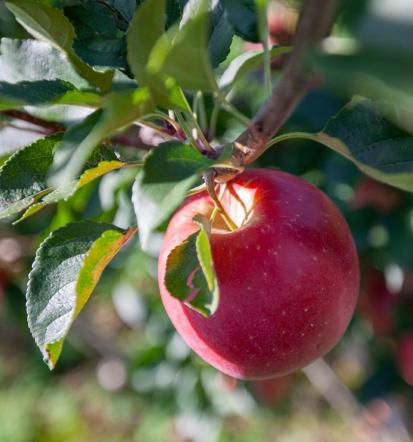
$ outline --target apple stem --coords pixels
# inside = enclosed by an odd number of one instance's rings
[[[218,214],[218,210],[217,206],[215,206],[212,213],[210,218],[211,224],[213,223],[215,219],[217,214]]]
[[[214,177],[216,173],[214,170],[209,170],[203,174],[203,177],[206,187],[208,193],[214,203],[215,207],[212,213],[211,219],[213,220],[218,212],[220,213],[223,219],[230,231],[235,231],[238,227],[228,214],[222,205],[220,200],[216,192],[215,188]]]

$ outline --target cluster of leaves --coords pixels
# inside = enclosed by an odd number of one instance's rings
[[[0,217],[7,219],[23,212],[16,222],[26,219],[47,205],[69,198],[83,186],[111,171],[126,168],[140,168],[133,189],[133,197],[142,248],[149,247],[151,233],[164,224],[185,197],[188,190],[198,182],[200,173],[217,162],[199,151],[199,142],[192,134],[194,129],[200,131],[187,100],[188,95],[201,91],[210,92],[224,100],[223,91],[248,71],[262,63],[262,53],[256,50],[246,59],[235,60],[221,76],[225,83],[220,89],[213,70],[227,57],[234,34],[252,41],[258,41],[255,5],[252,1],[240,2],[220,1],[208,8],[207,2],[150,0],[135,5],[135,1],[61,2],[53,6],[44,3],[25,0],[11,0],[5,5],[32,39],[17,40],[1,38],[0,110],[6,118],[9,110],[21,110],[31,106],[32,112],[53,105],[83,106],[90,114],[83,120],[55,131],[20,149],[6,159],[0,171]],[[27,310],[30,329],[50,368],[55,365],[68,329],[90,295],[104,267],[136,231],[135,227],[123,230],[113,225],[91,222],[71,223],[51,233],[38,250],[29,279],[27,294]],[[153,149],[142,161],[124,160],[118,145],[111,138],[119,131],[149,119],[170,121],[164,110],[174,110],[189,141],[177,136]],[[194,253],[202,257],[204,252],[210,252],[208,240],[204,238]],[[285,52],[287,48],[273,48],[273,54]],[[164,125],[157,127],[161,133],[166,133]]]
[[[266,2],[250,0],[223,0],[212,2],[190,0],[102,1],[73,2],[53,5],[27,0],[8,0],[5,5],[31,38],[20,40],[2,38],[0,46],[0,110],[6,119],[10,111],[30,110],[35,114],[49,107],[59,105],[83,107],[89,112],[86,118],[53,132],[22,148],[5,160],[0,170],[0,218],[9,218],[23,212],[17,222],[26,219],[47,205],[69,198],[83,186],[116,169],[138,168],[131,195],[138,225],[122,229],[114,225],[88,221],[70,224],[52,232],[38,250],[28,284],[27,306],[30,329],[50,367],[54,367],[69,328],[89,297],[106,265],[137,230],[142,249],[150,248],[153,233],[161,229],[205,170],[228,159],[228,149],[219,159],[213,144],[232,140],[214,139],[214,113],[225,110],[246,125],[250,121],[228,102],[228,92],[249,72],[263,63],[268,49],[246,52],[228,62],[227,58],[235,35],[245,40],[267,42],[259,20],[265,14]],[[318,133],[293,133],[281,135],[273,140],[272,145],[287,139],[304,138],[319,142],[350,159],[364,172],[377,179],[406,190],[413,190],[411,135],[396,126],[389,113],[384,116],[384,107],[367,99],[355,99]],[[208,219],[198,219],[199,230],[173,251],[168,262],[166,283],[172,294],[183,301],[188,297],[187,276],[196,269],[199,294],[188,304],[206,316],[216,310],[219,297],[218,284],[215,278],[209,241],[210,226]],[[134,126],[138,122],[155,128],[165,139],[142,159],[128,160],[115,140],[117,134]],[[214,111],[207,117],[202,105],[204,96],[214,101]],[[272,57],[288,52],[289,48],[275,46],[269,50]],[[320,56],[317,62],[327,72],[330,65]],[[189,105],[188,98],[193,98],[193,107]]]

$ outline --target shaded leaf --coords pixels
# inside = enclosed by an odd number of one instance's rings
[[[98,95],[92,92],[82,91],[77,90],[69,83],[58,80],[43,80],[39,81],[25,81],[17,83],[12,83],[0,82],[0,110],[10,109],[22,107],[26,105],[59,104],[94,105],[99,105],[101,99]]]
[[[382,106],[365,98],[355,98],[339,112],[336,116],[332,118],[321,132],[315,134],[307,133],[297,133],[283,134],[276,138],[275,142],[297,138],[307,139],[321,143],[339,153],[351,161],[363,172],[375,179],[407,191],[413,192],[413,136],[396,126],[383,116]]]
[[[211,64],[213,68],[217,67],[222,62],[226,59],[229,53],[234,33],[234,30],[228,19],[226,10],[222,2],[217,2],[211,13],[210,23],[211,23],[208,41],[208,53]]]
[[[132,18],[136,8],[136,0],[104,0],[106,4],[110,5],[113,8],[119,13],[126,22],[129,22]]]
[[[236,34],[245,40],[253,42],[260,42],[259,34],[257,13],[255,0],[224,0],[229,20],[235,30]]]
[[[71,325],[89,298],[100,277],[103,270],[110,261],[134,233],[136,229],[123,230],[111,225],[84,221],[67,225],[53,232],[41,245],[37,252],[29,278],[27,292],[27,309],[29,328],[43,355],[45,362],[53,369],[60,355],[64,339]]]
[[[366,99],[354,99],[350,104],[343,108],[336,117],[331,119],[324,130],[317,136],[317,140],[347,157],[357,165],[362,171],[376,179],[404,190],[413,191],[413,136],[407,133],[391,123],[382,116],[379,106]]]
[[[67,131],[61,144],[56,152],[50,179],[50,183],[55,187],[59,187],[72,180],[79,174],[94,148],[103,140],[118,130],[132,123],[153,110],[153,102],[147,89],[139,88],[139,89],[114,92],[108,96],[103,107],[89,116],[82,122],[74,126]]]
[[[166,12],[167,18],[166,27],[168,28],[180,19],[182,16],[185,5],[186,4],[188,0],[167,0],[166,8]]]
[[[126,53],[126,43],[125,32],[127,29],[129,20],[125,19],[116,8],[115,5],[105,2],[89,2],[91,1],[76,5],[70,6],[65,8],[64,12],[74,26],[76,33],[76,37],[74,41],[73,47],[77,54],[87,63],[93,66],[97,66],[121,68],[127,68]]]
[[[96,66],[115,68],[126,69],[128,66],[126,58],[126,38],[121,38],[93,37],[87,39],[76,41],[74,47],[78,55],[87,63]]]

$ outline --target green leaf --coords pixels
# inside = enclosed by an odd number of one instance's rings
[[[21,222],[39,211],[49,204],[55,203],[61,200],[67,200],[79,189],[94,180],[114,170],[130,167],[136,167],[140,166],[140,163],[127,163],[115,160],[109,161],[101,161],[94,167],[89,168],[82,174],[78,180],[74,180],[48,193],[36,203],[27,208],[23,215],[16,221],[13,224]]]
[[[140,239],[143,250],[147,250],[152,233],[167,220],[185,198],[187,191],[198,181],[198,174],[214,163],[202,155],[193,147],[176,141],[171,141],[160,145],[146,156],[143,169],[137,176],[133,189],[133,202],[140,232]]]
[[[25,0],[7,0],[6,4],[8,8],[15,16],[18,22],[32,35],[37,39],[49,42],[59,49],[66,51],[70,51],[72,46],[75,34],[73,27],[60,10],[43,4]]]
[[[413,136],[398,128],[383,117],[378,105],[367,99],[356,99],[342,109],[338,115],[330,120],[326,127],[317,137],[319,141],[350,159],[365,173],[378,180],[408,191],[413,191]]]
[[[129,20],[126,20],[115,7],[107,2],[93,2],[89,1],[66,7],[64,10],[66,16],[71,22],[75,28],[76,36],[73,47],[79,57],[87,63],[93,66],[113,67],[127,69],[126,52],[126,43],[125,32],[127,28]]]
[[[146,0],[139,8],[134,15],[130,25],[127,37],[128,57],[129,64],[134,75],[139,84],[150,88],[154,101],[159,105],[166,108],[177,108],[187,110],[188,106],[182,92],[173,79],[160,72],[156,74],[148,72],[147,66],[151,52],[156,43],[164,33],[165,27],[165,0]]]
[[[216,91],[218,87],[209,61],[207,48],[208,34],[208,12],[206,6],[206,2],[202,1],[191,12],[187,20],[181,28],[177,25],[172,27],[162,36],[158,40],[151,52],[147,66],[148,71],[152,74],[157,75],[164,73],[174,78],[181,87],[194,90],[210,91]]]
[[[196,243],[196,248],[197,254],[199,261],[210,291],[214,290],[215,286],[217,286],[216,281],[215,270],[214,272],[212,253],[210,244],[211,226],[211,221],[204,216],[199,215],[194,218],[194,221],[200,226],[200,230],[197,236]]]
[[[4,163],[0,169],[0,219],[8,217],[28,207],[46,193],[52,190],[47,183],[47,176],[48,170],[52,163],[54,150],[63,137],[59,134],[43,138],[17,151]]]
[[[315,134],[305,133],[293,133],[280,135],[270,144],[275,144],[281,141],[296,138],[306,139],[318,142],[332,149],[350,160],[364,173],[377,180],[413,193],[413,136],[393,124],[383,116],[383,107],[379,104],[367,99],[358,97],[354,99],[339,112],[336,116],[332,118],[321,132]]]
[[[72,48],[75,34],[73,26],[60,10],[49,6],[28,0],[9,0],[5,2],[8,8],[15,16],[18,22],[32,35],[37,39],[45,41],[49,43],[66,54],[69,60],[77,72],[91,84],[105,91],[109,89],[112,81],[113,72],[98,72],[94,70],[80,59],[74,52]]]
[[[165,27],[165,0],[146,0],[137,10],[131,22],[128,34],[128,57],[131,68],[138,82],[145,81],[146,73],[145,68],[148,61],[150,52],[160,36],[164,33]]]
[[[236,34],[245,40],[253,42],[260,42],[259,33],[257,11],[255,0],[224,0],[225,5],[227,10],[228,18],[235,30]]]
[[[26,104],[33,105],[43,104],[48,102],[52,102],[64,95],[67,91],[73,90],[73,86],[58,80],[53,81],[23,82],[12,84],[4,82],[0,82],[0,109],[4,110],[15,107],[20,107]]]
[[[240,55],[233,60],[231,62],[220,78],[219,85],[221,89],[235,84],[239,79],[250,71],[262,65],[264,61],[264,51],[249,51]],[[276,57],[282,54],[289,52],[292,48],[281,46],[273,46],[270,52],[272,57]]]
[[[93,149],[105,139],[117,131],[139,119],[153,110],[153,103],[148,90],[140,87],[139,89],[114,92],[108,96],[102,109],[100,109],[92,114],[82,122],[74,126],[67,131],[61,144],[57,150],[51,173],[50,182],[54,187],[59,187],[73,180],[81,171]]]
[[[54,154],[62,140],[63,134],[57,134],[39,140],[18,150],[1,165],[0,172],[0,219],[14,215],[22,210],[27,209],[18,222],[37,212],[47,205],[70,197],[79,189],[95,179],[113,170],[129,167],[139,167],[142,163],[126,163],[118,160],[112,150],[99,148],[94,151],[83,173],[75,179],[65,183],[56,189],[47,183],[48,173],[53,161]]]
[[[42,81],[12,83],[0,82],[0,110],[10,109],[22,107],[26,105],[59,104],[91,105],[95,106],[99,104],[101,99],[98,95],[92,92],[82,91],[78,91],[69,83],[58,80],[40,80]]]
[[[136,8],[136,0],[105,0],[105,4],[106,3],[116,10],[119,14],[126,22],[130,22],[132,18]]]
[[[0,42],[0,81],[5,81],[10,83],[14,83],[26,81],[59,80],[68,82],[74,85],[77,89],[87,88],[90,84],[76,72],[64,54],[47,43],[34,40],[13,40],[6,38],[2,38]]]
[[[254,0],[256,8],[255,10],[258,20],[258,31],[260,38],[260,43],[265,43],[268,38],[268,14],[269,4],[268,0]]]
[[[167,259],[165,277],[165,285],[171,295],[181,300],[185,301],[187,305],[205,316],[210,316],[216,311],[219,301],[219,293],[218,284],[213,264],[212,253],[210,243],[210,236],[211,228],[210,221],[204,216],[199,215],[194,218],[194,222],[199,226],[199,230],[191,235],[185,240],[171,251]]]
[[[43,355],[45,361],[51,369],[55,366],[60,354],[65,337],[71,325],[88,300],[104,269],[111,260],[135,232],[133,228],[125,231],[112,225],[84,221],[76,223],[69,224],[53,232],[41,245],[37,252],[29,278],[27,292],[27,311],[29,327],[34,338]]]
[[[223,4],[223,2],[217,2],[212,10],[210,20],[211,23],[208,41],[208,54],[212,67],[215,68],[226,59],[229,53],[234,34],[234,30],[231,24],[229,23],[227,13]]]
[[[105,67],[123,69],[127,69],[128,66],[126,58],[126,38],[119,38],[97,37],[75,41],[74,48],[81,59],[92,66]]]

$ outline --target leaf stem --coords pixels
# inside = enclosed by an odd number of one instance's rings
[[[205,150],[211,153],[215,153],[214,149],[207,140],[202,130],[199,125],[197,120],[194,116],[192,112],[191,113],[187,113],[187,114],[193,125],[194,126],[198,136]]]
[[[185,134],[188,140],[189,139],[190,140],[194,147],[198,148],[196,141],[193,136],[192,132],[187,123],[181,112],[182,111],[176,110],[175,113],[178,122],[181,128]]]
[[[244,115],[234,106],[228,101],[226,97],[222,92],[223,91],[217,91],[215,95],[217,100],[218,100],[223,109],[224,109],[245,126],[249,126],[250,122],[250,119]]]
[[[208,134],[208,139],[213,140],[215,136],[217,127],[218,117],[221,109],[221,105],[219,101],[214,101],[214,106],[212,110],[209,127]]]
[[[272,90],[271,73],[271,54],[269,49],[268,40],[269,37],[268,32],[268,0],[264,0],[262,1],[257,1],[258,11],[259,26],[259,30],[261,42],[263,46],[264,68],[264,82],[267,96],[267,100],[271,95]]]
[[[291,132],[289,133],[281,134],[268,142],[263,149],[263,153],[264,152],[268,149],[281,142],[290,140],[295,139],[302,139],[314,141],[319,142],[317,135],[317,134],[302,132]]]
[[[267,96],[268,97],[272,96],[271,95],[272,88],[271,73],[271,55],[269,49],[268,42],[266,39],[263,43],[264,68],[264,80]]]
[[[199,121],[200,127],[203,133],[207,132],[208,126],[206,113],[204,97],[201,91],[197,91],[198,100],[197,115],[199,119]]]

